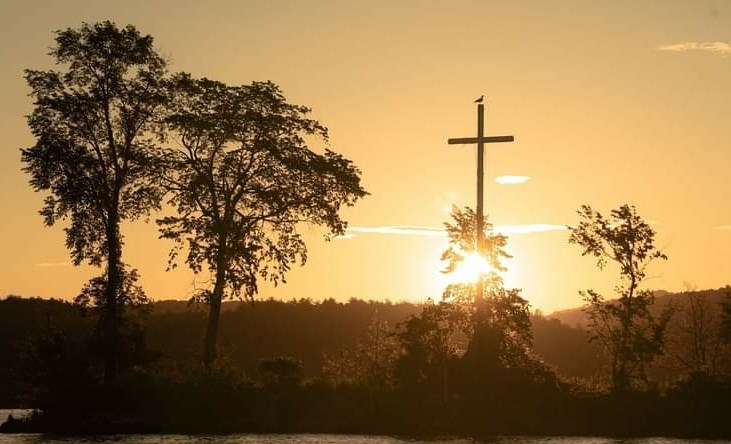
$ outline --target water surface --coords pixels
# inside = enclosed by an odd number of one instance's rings
[[[210,444],[214,443],[229,444],[483,444],[651,444],[712,444],[731,443],[731,441],[717,440],[696,440],[661,438],[622,439],[593,437],[502,437],[486,440],[458,439],[437,439],[421,440],[383,436],[298,434],[284,435],[260,435],[244,434],[220,435],[113,435],[86,437],[59,437],[37,434],[27,434],[5,435],[0,434],[0,444],[33,444],[48,443],[52,444],[81,443],[151,444]]]
[[[16,419],[31,413],[33,411],[30,409],[0,409],[0,424],[6,421],[9,415],[11,415]]]

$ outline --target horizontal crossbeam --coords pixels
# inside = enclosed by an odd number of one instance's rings
[[[491,136],[489,137],[482,137],[482,142],[485,143],[514,142],[514,136]],[[468,137],[464,138],[452,138],[448,139],[448,144],[472,144],[479,143],[480,139],[476,137]]]

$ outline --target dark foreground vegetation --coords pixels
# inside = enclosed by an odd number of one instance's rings
[[[731,437],[731,425],[727,419],[731,406],[728,352],[716,335],[707,335],[709,365],[694,369],[682,365],[692,359],[692,353],[679,342],[668,346],[668,357],[650,368],[650,385],[643,391],[612,392],[602,375],[605,365],[598,347],[588,343],[586,331],[537,314],[531,315],[534,356],[521,367],[507,367],[496,362],[483,368],[461,349],[464,339],[451,337],[443,344],[418,329],[429,324],[423,313],[439,306],[353,301],[347,303],[299,301],[269,301],[225,304],[221,321],[221,360],[215,370],[207,371],[200,365],[199,341],[206,324],[205,312],[183,302],[160,302],[138,313],[128,335],[120,380],[111,388],[103,382],[103,354],[96,349],[93,318],[69,302],[9,297],[0,301],[0,405],[40,409],[38,414],[26,420],[4,423],[3,432],[113,433],[162,432],[306,432],[430,434],[505,434],[650,435],[712,437]],[[694,304],[703,303],[708,324],[721,328],[726,289],[663,295],[659,303],[674,302],[679,314],[668,333],[685,337]],[[475,378],[475,366],[485,369],[486,375]]]

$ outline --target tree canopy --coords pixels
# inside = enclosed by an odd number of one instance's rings
[[[227,297],[254,298],[259,278],[281,283],[293,263],[305,264],[307,249],[298,229],[303,223],[325,226],[327,238],[344,233],[346,225],[339,212],[342,206],[350,206],[367,194],[360,184],[360,172],[348,159],[328,149],[319,154],[310,148],[308,140],[327,142],[327,130],[322,124],[308,117],[309,108],[288,103],[277,86],[271,82],[255,82],[250,85],[232,86],[209,79],[196,79],[183,73],[171,80],[176,99],[166,122],[176,144],[165,149],[165,162],[169,171],[162,181],[169,192],[169,202],[178,213],[158,220],[162,237],[174,240],[177,246],[170,254],[173,267],[180,248],[187,248],[186,264],[196,273],[207,269],[213,277],[213,285],[196,294],[199,299],[211,304],[211,322],[206,342],[205,362],[210,364],[215,356],[214,346],[221,300]]]
[[[486,292],[482,309],[483,320],[489,330],[495,330],[497,352],[505,362],[523,354],[530,348],[531,342],[528,302],[520,296],[520,289],[505,289],[500,273],[507,270],[502,261],[511,257],[505,250],[507,239],[504,235],[493,232],[492,225],[486,220],[482,223],[485,231],[483,248],[478,250],[476,243],[476,213],[469,207],[462,209],[454,208],[452,212],[453,222],[445,223],[450,245],[440,258],[447,263],[443,273],[453,273],[468,255],[478,253],[491,267],[484,279]],[[474,335],[477,323],[475,302],[476,282],[458,282],[448,285],[443,294],[443,299],[450,302],[455,306],[467,311],[468,316],[463,318],[461,329],[465,334]]]

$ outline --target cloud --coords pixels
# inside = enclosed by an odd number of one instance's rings
[[[38,263],[32,265],[35,267],[42,268],[63,267],[72,266],[71,262],[65,261],[67,262],[50,262]]]
[[[706,51],[726,56],[731,54],[731,45],[727,42],[720,42],[684,42],[659,46],[657,49],[661,51],[675,52],[698,51]]]
[[[731,231],[731,225],[724,225],[716,227],[716,229],[721,230],[727,231]]]
[[[495,231],[506,235],[513,234],[525,234],[545,232],[556,231],[563,231],[567,230],[567,226],[565,225],[537,223],[539,224],[527,224],[505,225],[501,225],[495,226]]]
[[[447,234],[445,230],[441,228],[431,227],[402,225],[398,226],[356,226],[347,228],[345,235],[337,239],[352,239],[357,234],[377,234],[426,237],[446,238]],[[535,233],[555,231],[563,231],[567,229],[565,225],[549,224],[537,223],[539,224],[528,224],[498,225],[493,228],[496,232],[507,235],[515,235]]]
[[[505,176],[499,176],[495,178],[495,182],[502,185],[509,185],[522,184],[526,182],[530,179],[528,176],[512,175],[507,175]]]
[[[347,233],[365,233],[382,234],[429,237],[446,237],[446,231],[441,228],[402,225],[400,226],[389,226],[361,227],[357,226],[347,228]]]

